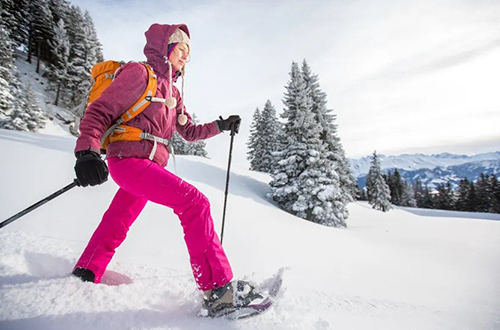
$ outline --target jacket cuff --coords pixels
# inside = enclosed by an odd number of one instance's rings
[[[86,140],[79,138],[77,141],[74,151],[75,154],[80,151],[82,151],[89,150],[98,153],[96,154],[100,154],[100,141],[96,141]]]
[[[222,129],[221,131],[219,124],[219,120],[215,120],[216,121],[213,121],[214,126],[215,126],[217,134],[218,133],[222,133]]]

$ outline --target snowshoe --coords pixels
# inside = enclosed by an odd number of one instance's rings
[[[203,308],[201,313],[203,316],[214,317],[219,317],[228,315],[238,310],[250,305],[262,302],[264,298],[260,293],[256,292],[255,287],[248,282],[239,280],[231,282],[222,287],[213,290],[207,291],[204,294]]]
[[[223,317],[229,319],[241,319],[261,314],[270,308],[273,304],[280,290],[282,283],[282,276],[285,269],[280,269],[277,274],[256,289],[253,285],[245,281],[238,281],[232,282],[220,288],[205,292],[203,307],[200,314],[201,316],[214,318]]]

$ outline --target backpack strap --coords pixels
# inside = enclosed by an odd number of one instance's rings
[[[150,98],[156,96],[157,84],[157,77],[150,65],[144,62],[140,62],[146,69],[148,73],[148,83],[144,92],[134,104],[116,120],[116,122],[107,129],[103,136],[101,140],[101,149],[106,149],[107,145],[113,141],[109,138],[114,132],[117,127],[122,124],[129,121],[141,113],[151,102]]]
[[[143,111],[151,102],[151,98],[155,96],[157,88],[157,77],[150,65],[146,64],[148,63],[141,62],[142,66],[143,64],[147,70],[148,74],[148,84],[145,91],[134,105],[125,112],[121,116],[119,120],[121,119],[121,123],[125,123],[129,121],[135,117]]]

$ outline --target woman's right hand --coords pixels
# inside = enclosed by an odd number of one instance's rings
[[[100,155],[92,151],[88,150],[83,150],[85,151],[80,151],[75,154],[77,158],[75,166],[75,170],[77,178],[79,185],[85,187],[89,185],[92,186],[99,185],[107,181],[109,172],[105,161],[101,159]]]

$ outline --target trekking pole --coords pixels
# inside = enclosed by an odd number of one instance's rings
[[[228,164],[226,181],[225,194],[223,212],[222,226],[221,233],[221,246],[223,243],[223,239],[225,222],[225,218],[227,202],[228,192],[230,173],[230,167],[232,158],[232,154],[234,138],[235,134],[237,133],[239,128],[239,124],[234,124],[231,128],[231,134],[230,146]]]
[[[22,211],[16,214],[11,217],[0,223],[0,228],[1,228],[20,218],[30,212],[46,203],[64,193],[68,191],[76,186],[79,186],[79,182],[76,178],[72,183],[63,188],[59,190],[42,200],[36,203]]]

